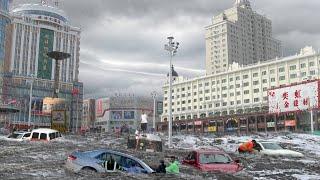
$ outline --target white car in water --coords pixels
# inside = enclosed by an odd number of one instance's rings
[[[12,141],[21,141],[30,140],[30,138],[31,132],[21,131],[16,131],[14,132],[7,137],[6,139]]]
[[[260,145],[260,153],[264,155],[275,156],[295,157],[303,157],[304,155],[302,153],[291,150],[285,149],[283,148],[278,144],[274,142],[266,141],[257,141],[258,145],[258,149]]]

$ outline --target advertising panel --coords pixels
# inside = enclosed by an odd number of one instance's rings
[[[63,110],[54,110],[52,111],[52,115],[51,128],[54,129],[55,129],[61,132],[66,132],[67,128],[66,127],[66,112]]]
[[[275,127],[275,122],[267,122],[267,126],[268,128],[271,127]]]
[[[39,48],[38,61],[38,78],[45,79],[51,79],[52,69],[52,59],[47,56],[47,53],[52,51],[53,49],[54,31],[42,28],[41,27],[40,34]]]
[[[314,82],[309,82],[301,84],[286,87],[275,89],[270,90],[268,91],[269,113],[277,113],[295,111],[306,110],[312,108],[318,108],[319,106],[319,81],[312,81]]]
[[[157,109],[157,114],[160,115],[163,113],[163,102],[159,101],[157,103],[157,107],[156,105]]]
[[[97,115],[101,115],[103,112],[102,103],[102,99],[98,99],[97,102],[97,112],[96,110]]]
[[[285,122],[285,126],[295,126],[296,125],[296,121],[294,120],[286,120]]]
[[[208,132],[216,132],[216,126],[209,126],[208,128]]]
[[[112,119],[116,120],[121,119],[122,119],[122,111],[112,111],[111,113]]]
[[[134,119],[134,111],[124,111],[124,119]]]

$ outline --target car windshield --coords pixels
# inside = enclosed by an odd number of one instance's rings
[[[17,139],[21,138],[23,135],[24,134],[20,134],[14,133],[10,135],[9,134],[8,138],[12,138]]]
[[[224,154],[200,154],[199,159],[200,159],[200,163],[203,164],[223,164],[232,162],[232,161],[229,156],[228,156]]]
[[[278,150],[283,149],[281,146],[275,143],[261,143],[264,148],[267,149],[274,150]]]

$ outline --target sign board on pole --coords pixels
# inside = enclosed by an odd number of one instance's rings
[[[319,82],[318,80],[316,81],[312,81],[300,84],[272,89],[268,91],[269,113],[278,113],[298,111],[305,110],[312,108],[319,108]]]
[[[157,109],[157,114],[160,115],[163,113],[163,102],[159,101],[157,103],[157,107],[156,105]]]
[[[61,132],[66,132],[67,128],[66,127],[66,111],[64,110],[52,110],[52,119],[51,123],[52,121],[51,128],[54,129],[55,129]]]

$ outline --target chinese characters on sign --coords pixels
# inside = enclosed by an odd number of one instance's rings
[[[277,113],[294,111],[305,110],[312,108],[318,108],[319,104],[318,89],[319,91],[319,84],[318,80],[313,82],[308,82],[308,83],[291,86],[270,90],[268,92],[269,108],[269,112],[272,113]]]

